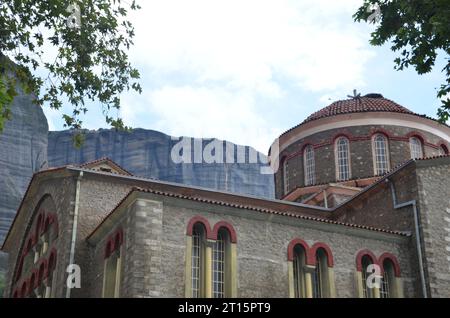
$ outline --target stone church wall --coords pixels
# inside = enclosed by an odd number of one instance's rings
[[[136,292],[133,296],[142,297],[184,297],[186,228],[190,218],[199,215],[206,217],[212,228],[216,222],[227,221],[233,226],[237,234],[238,297],[288,297],[287,246],[292,239],[301,238],[311,245],[317,242],[323,242],[331,248],[335,263],[334,267],[337,297],[356,297],[355,275],[356,255],[361,249],[370,249],[378,256],[385,252],[390,252],[397,256],[400,264],[406,297],[415,297],[415,276],[411,275],[412,268],[408,248],[409,238],[361,230],[335,225],[323,225],[316,222],[283,218],[269,221],[270,215],[231,208],[147,194],[142,194],[141,199],[129,211],[138,222],[131,223],[134,227],[125,229],[125,240],[131,236],[133,247],[125,269],[133,267],[132,275],[142,278],[134,280],[132,289]],[[128,296],[130,286],[126,282],[124,293]],[[96,275],[100,275],[101,267],[97,265],[98,271]],[[97,284],[96,293],[100,292]],[[131,216],[126,220],[132,220]]]
[[[390,138],[389,141],[390,163],[391,168],[411,158],[408,137],[410,133],[417,132],[425,139],[424,150],[424,156],[432,156],[438,154],[437,146],[441,142],[441,138],[424,131],[413,129],[407,127],[371,125],[372,126],[364,126],[348,127],[341,129],[333,129],[318,133],[307,137],[294,143],[288,147],[280,154],[280,158],[290,157],[288,170],[289,182],[289,191],[304,186],[304,175],[303,148],[308,144],[314,145],[315,149],[315,162],[316,184],[320,184],[332,182],[336,181],[336,173],[334,147],[334,138],[342,133],[350,139],[350,153],[351,179],[370,177],[374,175],[372,148],[372,143],[371,138],[372,134],[378,130],[388,133]],[[283,172],[280,168],[275,175],[275,181],[276,197],[281,199],[284,195],[283,186]],[[293,154],[296,156],[289,157]]]
[[[428,166],[426,162],[421,162],[417,172],[419,200],[419,205],[424,243],[425,265],[428,275],[430,289],[429,292],[431,297],[443,297],[448,298],[450,295],[450,180],[449,175],[450,169],[450,165],[446,164],[432,166]]]

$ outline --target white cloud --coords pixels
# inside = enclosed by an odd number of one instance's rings
[[[266,127],[267,121],[263,113],[259,113],[255,106],[254,98],[250,94],[244,93],[233,94],[226,89],[218,88],[196,88],[189,86],[175,87],[167,86],[144,95],[146,99],[143,104],[133,106],[138,107],[138,111],[121,113],[127,121],[137,122],[144,104],[150,107],[152,111],[158,118],[154,123],[152,128],[166,132],[174,136],[213,137],[231,141],[238,144],[250,145],[263,152],[267,152],[267,142],[275,137],[278,132],[271,128]]]
[[[132,20],[136,28],[135,46],[130,56],[142,71],[145,93],[143,99],[128,99],[121,112],[131,125],[141,116],[149,112],[156,115],[157,128],[171,134],[217,137],[251,145],[264,152],[281,129],[274,118],[266,118],[267,104],[277,105],[288,94],[285,82],[299,90],[324,95],[364,86],[364,70],[373,53],[367,47],[367,30],[352,21],[351,15],[360,4],[360,0],[337,1],[333,0],[226,0],[166,0],[162,1],[146,0],[141,2],[143,9],[133,15]]]

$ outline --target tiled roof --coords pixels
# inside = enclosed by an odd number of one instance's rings
[[[385,98],[380,94],[367,94],[367,95],[360,97],[337,101],[326,107],[314,113],[302,122],[304,123],[322,118],[342,114],[362,112],[390,112],[414,114],[412,111],[390,100]]]
[[[112,171],[109,173],[116,174],[121,174],[133,176],[131,175],[134,175],[119,165],[108,157],[103,157],[101,158],[78,165],[81,168],[89,169],[91,168],[95,168],[95,166],[104,163],[116,170],[117,171]]]
[[[301,126],[306,123],[323,118],[344,114],[370,112],[391,112],[409,114],[437,122],[445,126],[450,127],[447,123],[443,123],[436,119],[428,116],[415,113],[391,100],[385,98],[380,94],[371,93],[361,97],[337,101],[326,107],[312,114],[299,124],[283,132],[280,137]]]
[[[390,230],[357,224],[341,222],[329,219],[315,217],[284,211],[258,207],[258,206],[238,204],[231,202],[210,199],[199,196],[181,194],[179,193],[155,190],[147,188],[134,187],[116,206],[111,212],[106,215],[103,219],[87,238],[89,240],[101,226],[122,204],[134,191],[143,192],[189,200],[205,203],[229,207],[249,210],[257,212],[284,216],[307,220],[355,228],[403,236],[409,236],[408,232]]]

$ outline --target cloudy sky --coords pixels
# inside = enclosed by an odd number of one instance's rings
[[[439,102],[436,98],[436,89],[445,78],[440,72],[444,65],[442,58],[433,72],[421,77],[412,70],[398,72],[393,69],[395,56],[387,46],[374,48],[368,44],[370,32],[375,28],[371,25],[353,22],[352,15],[363,1],[359,0],[220,0],[140,0],[142,9],[131,17],[136,29],[135,45],[130,52],[130,60],[141,71],[143,94],[124,94],[120,114],[129,126],[157,130],[176,136],[213,137],[251,146],[265,153],[272,142],[279,134],[302,121],[311,113],[339,99],[343,99],[355,89],[363,94],[377,92],[419,113],[434,116]],[[106,127],[98,104],[93,104],[90,111],[83,119],[86,128],[95,129]],[[45,108],[51,130],[63,129],[61,114]]]

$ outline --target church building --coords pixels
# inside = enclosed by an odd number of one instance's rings
[[[279,170],[274,174],[276,198],[263,198],[218,191],[134,176],[125,169],[107,158],[83,164],[49,168],[35,173],[24,196],[2,248],[9,256],[9,266],[4,297],[206,297],[374,298],[419,297],[450,297],[450,127],[431,118],[417,114],[379,94],[368,94],[332,103],[281,135],[276,142],[279,153],[269,153],[271,160],[280,160]]]

